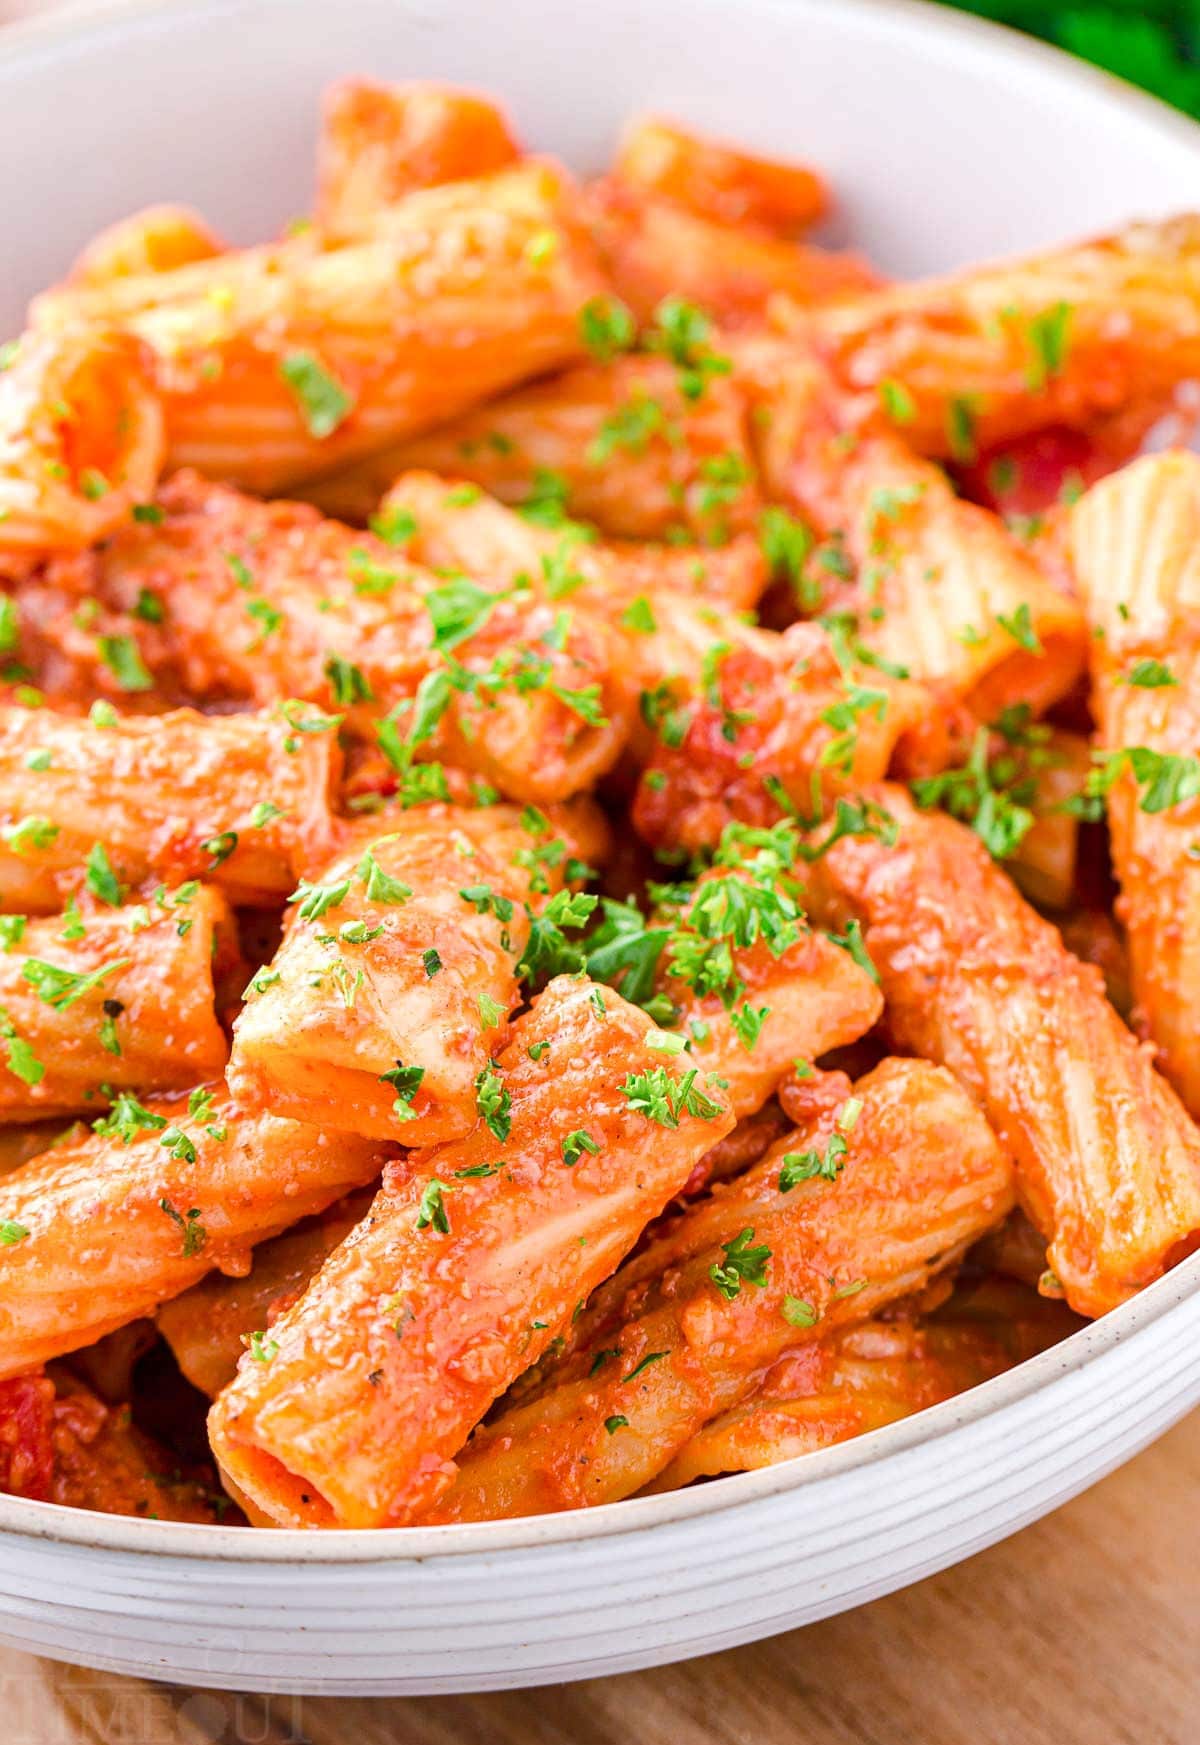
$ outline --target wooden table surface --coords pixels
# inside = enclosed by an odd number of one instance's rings
[[[850,1614],[764,1642],[677,1666],[563,1687],[490,1695],[411,1699],[266,1698],[191,1691],[59,1666],[0,1650],[0,1740],[5,1745],[1189,1745],[1200,1737],[1200,1419],[1198,1412],[1130,1465],[1048,1519],[950,1571]]]

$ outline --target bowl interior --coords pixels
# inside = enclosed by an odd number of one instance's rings
[[[100,226],[151,201],[191,202],[236,242],[265,238],[310,205],[316,102],[329,78],[349,73],[462,80],[501,94],[525,139],[585,170],[601,166],[621,121],[640,107],[673,113],[767,150],[809,158],[829,173],[843,203],[837,234],[852,238],[897,276],[918,274],[1188,205],[1200,184],[1200,135],[1189,122],[1130,88],[1015,35],[913,0],[536,0],[507,0],[500,19],[493,0],[337,0],[334,31],[327,0],[125,0],[124,5],[7,33],[0,45],[0,161],[16,168],[5,189],[9,244],[0,278],[0,333],[17,329],[27,297],[60,276],[80,244]]]
[[[912,0],[612,0],[507,0],[501,21],[492,0],[337,0],[335,33],[327,0],[137,0],[9,33],[0,42],[0,160],[21,170],[6,181],[9,244],[0,276],[0,335],[18,329],[27,297],[62,275],[76,249],[99,227],[151,201],[187,201],[239,243],[270,235],[310,204],[317,97],[328,79],[346,73],[459,80],[500,94],[529,144],[561,154],[582,171],[601,167],[623,118],[643,107],[673,114],[763,149],[810,159],[829,174],[843,204],[834,239],[852,240],[898,276],[928,272],[1191,205],[1200,189],[1200,129],[1125,86],[1011,34]],[[770,1494],[915,1444],[1042,1387],[1183,1306],[1200,1290],[1200,1255],[1131,1304],[1008,1376],[853,1445],[679,1495],[634,1501],[579,1517],[374,1534],[258,1534],[99,1517],[0,1497],[0,1528],[118,1549],[287,1559],[302,1545],[320,1560],[501,1549],[655,1524]]]

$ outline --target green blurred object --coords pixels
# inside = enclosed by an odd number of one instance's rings
[[[961,9],[1030,32],[1142,87],[1200,119],[1200,0],[1076,0],[1075,4],[1054,5],[1053,0],[942,0]]]

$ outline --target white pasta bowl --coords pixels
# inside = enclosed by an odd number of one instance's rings
[[[842,196],[842,228],[893,272],[918,273],[1200,203],[1200,133],[1147,98],[1008,34],[929,6],[854,0],[605,0],[603,7],[530,0],[357,0],[151,0],[12,32],[0,46],[0,158],[9,167],[0,333],[16,328],[26,296],[58,276],[82,239],[122,213],[154,200],[187,199],[239,240],[270,233],[308,201],[316,93],[331,75],[432,76],[486,85],[507,100],[524,135],[585,168],[599,165],[622,117],[646,105],[823,165]],[[1128,1458],[1200,1400],[1200,1255],[1126,1306],[1016,1370],[907,1421],[773,1469],[572,1515],[490,1524],[361,1533],[262,1533],[99,1516],[0,1498],[0,1641],[65,1660],[200,1685],[295,1692],[415,1693],[492,1688],[615,1672],[725,1647],[836,1612],[938,1570],[1032,1521]]]

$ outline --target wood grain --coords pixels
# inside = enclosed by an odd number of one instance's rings
[[[1200,1685],[1200,1586],[1194,1524],[1200,1481],[1199,1412],[1124,1469],[1044,1522],[950,1571],[850,1614],[758,1644],[669,1668],[569,1686],[490,1695],[396,1700],[237,1696],[191,1691],[59,1666],[0,1650],[0,1737],[6,1745],[752,1745],[1183,1745],[1197,1737],[1196,1699]]]

